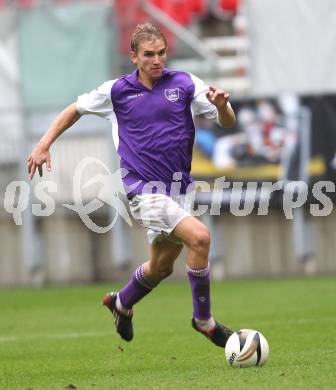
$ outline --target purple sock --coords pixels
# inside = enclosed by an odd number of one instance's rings
[[[132,309],[132,306],[139,301],[150,292],[155,286],[150,283],[145,277],[144,272],[144,265],[142,265],[136,269],[128,283],[121,289],[118,293],[120,301],[123,306],[128,309]]]
[[[192,269],[187,266],[188,274],[191,286],[192,291],[193,307],[193,317],[202,320],[207,320],[211,317],[210,308],[210,290],[209,271],[208,267],[200,269]]]

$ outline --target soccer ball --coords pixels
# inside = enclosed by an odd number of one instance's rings
[[[225,347],[225,355],[228,362],[231,366],[243,368],[243,367],[262,366],[266,361],[269,355],[269,348],[268,343],[264,336],[258,331],[250,329],[242,329],[230,335]]]

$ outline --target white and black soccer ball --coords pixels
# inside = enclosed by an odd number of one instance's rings
[[[258,331],[250,329],[242,329],[230,335],[225,347],[225,355],[229,364],[234,367],[245,367],[262,366],[267,361],[269,354],[269,347],[266,338]]]

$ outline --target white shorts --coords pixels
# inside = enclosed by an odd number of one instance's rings
[[[193,193],[191,193],[173,198],[162,194],[137,194],[129,202],[131,214],[136,222],[148,229],[147,235],[150,244],[154,244],[154,241],[165,239],[178,244],[183,245],[181,240],[169,236],[180,221],[191,215],[192,209],[192,203],[194,199]]]

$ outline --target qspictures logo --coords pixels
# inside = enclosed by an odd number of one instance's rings
[[[282,208],[286,219],[293,219],[293,210],[306,204],[309,195],[310,200],[309,211],[312,216],[327,216],[333,211],[333,202],[328,194],[335,193],[335,184],[330,181],[317,181],[310,189],[305,182],[299,181],[286,182],[280,181],[274,182],[247,182],[243,189],[243,183],[226,181],[224,177],[220,177],[215,180],[212,189],[207,181],[196,181],[187,188],[189,210],[197,217],[207,213],[211,215],[220,215],[224,198],[230,213],[236,216],[246,216],[254,212],[258,215],[265,215],[269,214],[272,192],[281,191],[282,201]],[[120,216],[128,225],[132,227],[132,220],[124,201],[127,195],[122,182],[129,173],[127,169],[119,169],[112,173],[100,159],[88,157],[81,160],[74,171],[72,183],[72,192],[73,204],[64,203],[61,205],[77,214],[89,230],[98,233],[105,233],[112,229]],[[47,217],[52,215],[56,208],[56,202],[52,196],[58,192],[57,182],[49,180],[42,180],[33,185],[25,181],[14,181],[8,184],[5,191],[4,204],[5,211],[12,215],[13,220],[16,225],[23,225],[23,214],[30,206],[32,214],[38,217]],[[180,193],[182,176],[181,172],[175,172],[168,192],[165,183],[158,181],[148,182],[143,186],[142,193],[147,194],[157,193],[166,194],[181,206],[185,208],[186,200],[184,194]],[[113,219],[107,226],[100,226],[95,223],[91,215],[105,205],[113,209]],[[83,194],[86,189],[96,183],[98,190],[86,203]],[[89,180],[84,182],[85,173],[95,168],[105,173],[94,174]],[[141,182],[137,181],[127,188],[128,193],[137,188]],[[34,203],[29,202],[33,193],[38,202]],[[148,205],[144,209],[144,213],[148,213]],[[172,213],[177,208],[173,206]],[[202,202],[205,197],[206,201]]]
[[[88,157],[81,160],[76,167],[73,176],[72,187],[73,204],[62,203],[62,206],[75,212],[80,218],[89,230],[98,233],[105,233],[112,229],[120,216],[128,225],[132,226],[132,220],[122,199],[127,195],[121,181],[129,172],[125,169],[119,169],[112,173],[107,166],[101,160],[92,157]],[[55,211],[56,207],[56,203],[52,196],[59,190],[56,182],[41,180],[32,188],[26,181],[13,181],[6,187],[4,202],[4,209],[13,216],[14,223],[17,225],[23,225],[23,214],[29,204],[29,198],[32,190],[35,196],[41,203],[34,203],[31,205],[32,209],[32,214],[38,217],[47,217],[52,215]],[[96,224],[90,215],[104,206],[106,204],[114,210],[114,217],[108,226],[100,226]],[[83,199],[83,191],[94,184],[100,184],[100,188],[95,198],[85,203]],[[93,166],[102,168],[105,174],[98,173],[83,184],[84,172],[88,170]],[[138,182],[129,188],[130,191],[139,184]]]
[[[125,169],[120,169],[111,174],[110,169],[99,159],[89,157],[80,161],[76,168],[73,178],[73,194],[74,204],[63,204],[63,206],[77,213],[85,225],[91,230],[97,233],[105,233],[112,229],[116,222],[119,216],[130,226],[132,226],[132,222],[125,205],[121,197],[122,195],[127,196],[121,181],[129,172]],[[115,211],[115,215],[110,224],[104,227],[99,226],[91,219],[90,214],[104,206],[104,203],[110,206]],[[84,205],[82,197],[82,189],[97,183],[102,184],[96,198],[90,201]],[[87,169],[89,165],[97,165],[102,167],[106,172],[106,174],[98,174],[93,177],[83,185],[82,182],[83,173]],[[140,183],[136,183],[135,187],[139,184]]]

